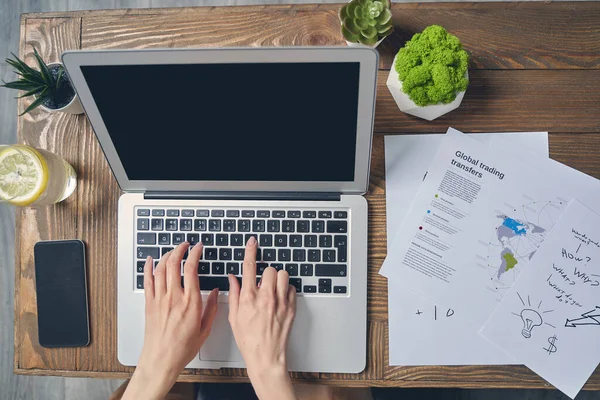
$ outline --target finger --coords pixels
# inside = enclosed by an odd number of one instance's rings
[[[229,317],[230,325],[232,321],[236,321],[239,304],[240,286],[237,278],[234,275],[230,274],[228,275],[229,283]]]
[[[290,285],[289,282],[289,275],[287,271],[282,270],[277,273],[277,277],[276,290],[278,302],[279,305],[284,307],[287,305],[288,291]]]
[[[181,262],[185,253],[189,247],[189,242],[183,242],[174,249],[168,261],[166,266],[167,270],[167,292],[176,293],[182,293],[181,282]]]
[[[287,301],[288,309],[290,324],[292,323],[296,312],[296,305],[297,293],[296,289],[293,285],[289,285],[287,296]]]
[[[211,331],[213,323],[217,313],[218,305],[217,301],[219,292],[218,288],[214,288],[211,292],[207,300],[206,305],[203,311],[201,327],[200,335],[202,339],[203,343],[209,335]]]
[[[186,296],[200,297],[200,291],[198,275],[198,267],[203,247],[202,243],[199,243],[192,248],[184,265],[184,292]]]
[[[161,258],[154,272],[155,290],[155,296],[160,296],[166,294],[166,264],[172,253],[172,250],[163,255]]]
[[[253,235],[251,236],[246,245],[245,254],[243,265],[242,291],[256,291],[256,264],[257,242]]]
[[[264,270],[261,281],[260,292],[275,293],[277,282],[277,270],[272,267],[268,267]]]
[[[154,298],[154,287],[153,264],[153,259],[149,256],[148,256],[145,263],[144,268],[144,289],[146,301]]]

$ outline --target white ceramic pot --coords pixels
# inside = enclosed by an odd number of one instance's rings
[[[422,107],[415,104],[406,93],[402,92],[402,83],[399,79],[398,73],[394,68],[397,55],[394,59],[386,84],[398,107],[402,112],[431,121],[459,107],[464,97],[465,91],[459,92],[456,97],[451,103],[445,104],[440,103]],[[468,71],[464,74],[468,79]]]
[[[383,43],[382,42],[387,36],[381,39],[373,45],[371,46],[360,43],[346,41],[346,42],[349,47],[361,47],[376,48],[379,44]]]
[[[84,111],[80,101],[79,100],[76,92],[73,98],[66,106],[58,109],[52,109],[47,107],[42,104],[40,107],[48,112],[62,112],[72,114],[80,114],[84,113]],[[49,67],[56,65],[63,65],[59,62],[55,62],[53,63],[49,63],[48,66]]]

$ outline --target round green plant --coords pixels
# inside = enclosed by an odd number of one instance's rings
[[[441,103],[446,104],[452,102],[459,92],[465,91],[469,83],[466,74],[468,66],[469,55],[462,47],[460,40],[455,36],[447,32],[443,27],[436,25],[428,26],[422,33],[415,34],[398,53],[394,67],[397,72],[402,83],[402,89],[417,106],[425,106]]]
[[[392,17],[389,0],[352,0],[341,8],[339,15],[342,25],[341,30],[344,37],[347,41],[372,46],[376,44],[381,39],[393,32]]]

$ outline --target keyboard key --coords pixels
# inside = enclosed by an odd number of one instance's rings
[[[143,289],[144,287],[144,276],[142,275],[137,275],[137,280],[136,285],[137,289]]]
[[[314,220],[316,221],[312,221],[312,232],[315,233],[323,233],[324,231],[324,221],[318,220]]]
[[[154,231],[162,231],[164,228],[164,220],[162,219],[152,219],[151,222],[151,229]]]
[[[298,264],[286,264],[285,266],[285,270],[288,272],[289,276],[298,276]]]
[[[150,216],[150,210],[148,209],[138,209],[137,212],[137,216]]]
[[[240,213],[239,210],[227,210],[226,212],[226,216],[228,217],[235,218],[239,217]]]
[[[318,285],[321,286],[330,286],[330,288],[332,284],[332,280],[331,279],[321,278],[318,281]]]
[[[313,264],[301,264],[300,267],[300,275],[303,276],[312,276],[313,274]]]
[[[180,213],[180,211],[175,209],[171,209],[167,210],[167,216],[170,217],[179,217]]]
[[[204,251],[204,259],[207,260],[217,260],[218,258],[218,252],[216,248],[205,248]]]
[[[137,229],[140,230],[149,230],[149,219],[148,219],[142,218],[144,219],[138,219],[137,222]]]
[[[284,261],[282,262],[291,261],[291,250],[287,249],[279,249],[278,252],[278,261]]]
[[[190,219],[181,219],[180,222],[180,230],[183,231],[192,231],[192,220]]]
[[[290,232],[295,232],[295,221],[291,220],[284,220],[282,224],[282,231],[285,232],[292,233]]]
[[[319,237],[319,247],[329,248],[332,247],[332,236],[330,235],[322,235],[320,236]]]
[[[197,231],[206,231],[207,229],[207,220],[205,219],[195,219],[194,222],[194,230]]]
[[[156,244],[156,234],[154,233],[138,233],[137,236],[137,244],[141,244],[152,245]]]
[[[271,220],[267,221],[267,231],[270,232],[279,232],[280,230],[280,221],[278,220]]]
[[[255,214],[255,211],[253,210],[242,210],[242,212],[241,214],[243,218],[254,218]]]
[[[173,247],[162,247],[161,250],[161,257],[163,256],[170,251],[174,249]],[[184,257],[187,258],[187,257],[188,256]]]
[[[196,217],[209,217],[209,210],[203,209],[198,209],[200,210],[196,210]],[[186,216],[185,214],[184,216]],[[193,216],[192,214],[191,216]]]
[[[278,271],[279,271],[283,270],[284,266],[282,263],[271,263],[270,266],[274,268]]]
[[[243,261],[244,259],[245,253],[245,249],[243,248],[235,248],[233,251],[233,259],[237,261]]]
[[[230,237],[230,241],[232,246],[244,246],[245,244],[243,241],[243,235],[239,234],[232,234]]]
[[[275,246],[278,247],[287,247],[287,235],[275,235]]]
[[[337,248],[338,254],[337,262],[346,262],[347,260],[347,236],[345,235],[335,235],[334,238],[334,246]]]
[[[310,232],[310,222],[307,220],[300,220],[298,221],[297,222],[297,232],[304,233]]]
[[[315,235],[305,235],[304,238],[304,247],[317,247],[317,236]]]
[[[142,273],[143,275],[144,271],[145,261],[137,261],[137,273]]]
[[[303,214],[303,218],[316,218],[316,211],[304,211]]]
[[[159,233],[158,236],[158,241],[160,245],[170,245],[171,243],[171,234],[167,233]]]
[[[217,287],[220,291],[229,291],[229,283],[227,277],[201,277],[199,279],[200,285],[200,289],[204,291],[211,291]]]
[[[287,217],[290,218],[300,218],[301,214],[301,212],[299,211],[288,211],[287,213]]]
[[[199,265],[198,269],[198,273],[202,275],[206,275],[210,274],[210,263],[208,262],[200,262]]]
[[[173,233],[172,239],[173,243],[173,245],[178,245],[184,242],[185,240],[185,234],[181,233]]]
[[[216,234],[216,242],[215,242],[217,246],[226,246],[230,245],[227,243],[229,242],[227,234]]]
[[[330,233],[346,233],[347,231],[347,221],[327,221],[327,232]]]
[[[257,275],[261,275],[263,274],[265,269],[268,268],[269,265],[266,263],[257,263]]]
[[[206,246],[210,246],[214,245],[214,234],[202,234],[201,239],[202,243]]]
[[[273,214],[273,218],[285,218],[285,211],[273,211],[272,216]]]
[[[166,222],[166,230],[169,231],[177,231],[178,229],[178,220],[176,219],[167,219]]]
[[[314,285],[305,285],[304,288],[304,293],[316,293],[317,289],[318,288]]]
[[[223,225],[223,231],[228,232],[235,232],[236,230],[236,221],[231,219],[227,219],[229,220],[224,220]]]
[[[260,218],[269,218],[270,216],[270,211],[266,210],[261,210],[257,211],[257,217]]]
[[[265,220],[253,220],[252,225],[252,230],[255,232],[264,232],[265,230],[266,224]]]
[[[273,246],[273,235],[269,234],[261,234],[259,237],[259,245],[262,247],[269,247]]]
[[[289,283],[295,287],[296,288],[296,292],[301,292],[302,288],[302,279],[300,278],[289,278]]]
[[[211,212],[211,216],[214,217],[224,217],[224,210],[212,210]]]
[[[299,262],[303,262],[306,261],[306,250],[302,249],[294,249],[293,252],[293,261]]]
[[[250,237],[254,237],[258,243],[258,235],[256,234],[245,234],[244,239],[245,239],[244,242],[244,246],[247,243],[250,238]]]
[[[318,216],[320,218],[328,219],[332,218],[332,212],[330,211],[319,211]]]
[[[152,212],[152,216],[161,217],[163,217],[165,214],[165,210],[163,209],[153,209]]]
[[[212,274],[217,275],[221,275],[225,274],[225,264],[221,262],[216,262],[212,263]]]
[[[160,255],[160,251],[158,247],[137,247],[137,258],[140,259],[145,259],[149,256],[156,260],[159,259]]]
[[[335,211],[334,214],[334,218],[339,219],[343,219],[347,218],[347,212],[345,211]]]
[[[315,276],[338,277],[343,277],[347,276],[347,265],[343,264],[316,264],[315,269]]]
[[[250,232],[250,220],[246,219],[241,219],[239,220],[238,221],[238,231],[241,232]]]
[[[213,219],[209,220],[209,231],[221,231],[221,220],[216,219]]]
[[[333,293],[341,294],[345,294],[347,290],[347,287],[345,286],[334,286]]]
[[[199,243],[200,239],[200,235],[199,234],[191,233],[189,234],[187,234],[187,242],[190,243],[191,246],[193,246]]]
[[[319,293],[331,293],[332,288],[330,287],[332,286],[319,286],[318,289]]]
[[[323,262],[335,262],[336,260],[336,254],[335,250],[323,250]]]
[[[312,250],[308,250],[308,261],[313,262],[319,262],[321,259],[321,251],[317,249],[310,249]]]
[[[265,248],[267,249],[263,249],[262,256],[262,260],[265,261],[276,261],[276,250],[272,248]]]
[[[229,274],[239,275],[239,263],[235,262],[229,262],[227,263],[226,264],[226,273]]]
[[[194,210],[193,210],[185,209],[187,210],[182,210],[182,214],[181,212],[182,217],[194,217]]]
[[[221,248],[219,251],[219,259],[222,260],[232,260],[232,250],[229,248]]]

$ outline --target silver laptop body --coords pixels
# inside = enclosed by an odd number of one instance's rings
[[[248,236],[256,234],[261,252],[260,266],[272,265],[287,270],[298,291],[297,312],[289,344],[289,367],[290,371],[356,373],[365,369],[367,340],[367,203],[363,196],[368,186],[378,61],[377,52],[367,48],[302,48],[76,51],[64,52],[62,60],[123,194],[118,203],[118,359],[123,365],[136,366],[142,347],[144,335],[144,288],[139,286],[140,262],[149,254],[155,258],[183,240],[203,242],[205,248],[199,274],[204,296],[211,287],[220,287],[219,311],[209,338],[188,368],[245,367],[228,323],[228,292],[221,286],[228,273],[240,273],[240,256]]]

